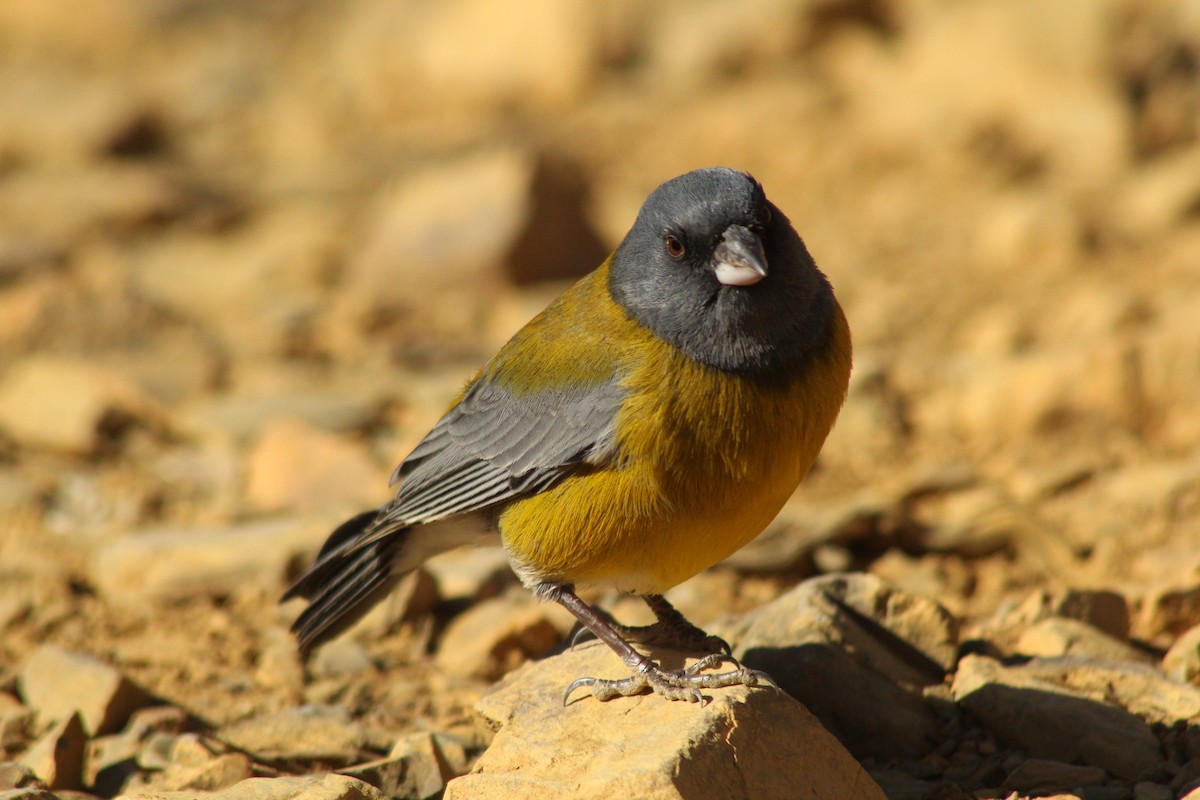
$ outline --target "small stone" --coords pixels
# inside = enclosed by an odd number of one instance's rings
[[[0,791],[6,791],[14,789],[29,787],[39,783],[38,777],[28,765],[14,761],[0,762]]]
[[[256,716],[222,727],[219,733],[221,739],[241,751],[253,754],[257,758],[268,760],[317,760],[331,763],[348,764],[359,760],[365,741],[365,733],[362,727],[351,719],[348,710],[342,707],[308,705]]]
[[[107,436],[132,422],[137,422],[156,430],[166,430],[173,427],[166,410],[134,386],[92,364],[42,356],[31,356],[9,368],[0,384],[0,427],[19,443],[31,447],[46,448],[82,455],[93,453]]]
[[[369,457],[364,448],[348,440],[293,418],[280,418],[268,424],[251,450],[247,461],[246,500],[254,508],[263,512],[367,507],[376,506],[384,492],[380,467]]]
[[[253,775],[250,759],[245,753],[219,752],[196,734],[187,733],[177,736],[170,750],[169,762],[163,771],[151,778],[151,786],[163,792],[180,792],[185,789],[203,792],[229,788]]]
[[[82,788],[83,766],[87,737],[79,714],[74,713],[57,723],[17,760],[29,767],[47,787],[53,790],[64,789],[77,789]]]
[[[448,599],[465,598],[480,600],[496,596],[506,586],[516,581],[504,550],[498,547],[479,547],[475,548],[461,548],[437,555],[425,563],[424,568],[435,578],[440,596]]]
[[[552,619],[551,605],[541,603],[527,594],[516,593],[482,601],[449,622],[434,659],[436,667],[455,675],[493,680],[500,677],[529,658],[544,653],[559,643],[561,636]]]
[[[329,531],[325,521],[299,523],[292,518],[248,523],[234,526],[203,528],[147,528],[114,540],[98,548],[91,564],[91,577],[102,596],[129,602],[143,602],[148,599],[172,599],[200,594],[226,594],[249,586],[274,587],[281,583],[290,563],[308,551],[313,543]]]
[[[32,734],[33,726],[34,710],[14,703],[15,707],[0,709],[0,750],[7,752],[14,752],[24,748]]]
[[[219,791],[207,792],[201,796],[206,800],[388,800],[379,790],[363,781],[342,775],[329,774],[325,775],[292,776],[273,778],[249,778]],[[174,791],[139,791],[118,796],[118,800],[197,800],[198,796],[196,790]]]
[[[1031,758],[1024,761],[1008,775],[1004,785],[1009,789],[1021,792],[1037,789],[1041,793],[1049,790],[1068,789],[1078,786],[1102,783],[1107,777],[1105,771],[1099,767],[1070,764],[1046,759]]]
[[[324,644],[315,651],[309,662],[309,669],[316,678],[335,678],[359,675],[374,668],[370,655],[364,646],[352,640],[340,638]]]
[[[1024,631],[1019,637],[1015,646],[1015,652],[1022,655],[1042,657],[1077,656],[1116,662],[1120,661],[1153,663],[1152,656],[1079,620],[1056,617],[1051,617],[1040,621]]]
[[[439,796],[444,792],[448,781],[466,772],[466,756],[462,747],[444,734],[420,733],[404,737],[397,742],[387,758],[354,766],[340,773],[359,778],[377,787],[390,797],[430,798]]]
[[[564,708],[562,691],[579,676],[624,677],[628,670],[604,645],[583,647],[525,667],[505,686],[482,700],[477,709],[488,725],[498,729],[494,741],[469,773],[448,783],[445,800],[533,797],[611,798],[632,797],[660,800],[688,797],[757,798],[837,797],[881,799],[885,796],[858,763],[801,705],[773,689],[738,687],[709,690],[710,700],[702,706],[645,695],[601,703],[579,694]]]
[[[37,711],[43,721],[62,721],[77,712],[86,732],[91,735],[111,733],[121,728],[134,710],[148,704],[152,698],[125,678],[118,670],[91,656],[67,651],[52,645],[43,645],[28,658],[20,674],[21,693],[26,703]]]
[[[1084,693],[1070,689],[1018,667],[1006,667],[984,656],[968,655],[960,661],[952,686],[956,702],[977,718],[1001,740],[1035,757],[1099,767],[1116,776],[1131,780],[1164,760],[1161,747],[1147,724],[1140,718],[1123,709],[1096,701]]]
[[[1178,637],[1164,656],[1162,662],[1162,668],[1174,680],[1195,684],[1200,684],[1200,624],[1187,630]]]
[[[1116,592],[1104,590],[1070,589],[1051,599],[1051,610],[1059,616],[1079,620],[1121,641],[1128,640],[1130,628],[1130,613],[1128,604],[1124,596]]]
[[[4,791],[0,791],[0,800],[66,800],[66,793],[61,791],[57,793],[44,788],[34,787],[26,787],[26,788]]]
[[[1134,800],[1173,800],[1174,794],[1170,787],[1161,784],[1145,781],[1139,781],[1134,784],[1133,790]]]

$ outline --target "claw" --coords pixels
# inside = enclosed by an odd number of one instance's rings
[[[585,686],[593,686],[598,680],[590,677],[583,677],[575,680],[567,687],[562,699],[562,703],[564,707],[568,705],[571,694],[578,688]]]

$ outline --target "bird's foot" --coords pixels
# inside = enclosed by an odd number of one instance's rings
[[[582,687],[590,687],[592,696],[601,701],[640,694],[649,690],[668,699],[704,703],[705,699],[700,690],[742,685],[750,687],[769,686],[778,689],[777,685],[765,672],[749,669],[724,653],[712,653],[688,667],[677,670],[665,670],[647,658],[633,668],[633,673],[627,679],[602,679],[591,677],[580,678],[570,683],[562,699],[565,706],[575,690]],[[724,661],[731,661],[737,668],[726,672],[712,673],[704,671],[716,667]]]
[[[625,641],[644,645],[659,646],[690,652],[717,653],[732,656],[732,648],[723,638],[709,634],[685,618],[662,595],[644,595],[643,599],[657,617],[655,624],[640,626],[628,626],[618,623],[608,615],[598,611],[604,618],[606,623]],[[572,640],[571,647],[596,635],[585,627],[581,627]]]
[[[732,650],[730,646],[723,638],[709,634],[683,619],[684,627],[669,621],[660,621],[646,626],[627,626],[614,622],[610,623],[614,631],[627,642],[651,646],[658,646],[688,652],[700,652],[731,656]],[[595,634],[582,626],[576,633],[571,642],[572,649],[580,643],[595,638]]]

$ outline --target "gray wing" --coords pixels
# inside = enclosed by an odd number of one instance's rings
[[[600,464],[612,456],[615,445],[614,419],[625,391],[615,382],[588,387],[543,392],[533,396],[519,395],[482,378],[470,387],[462,400],[443,417],[393,474],[393,482],[402,481],[397,494],[376,523],[354,546],[360,548],[400,528],[476,511],[548,489],[582,467]]]

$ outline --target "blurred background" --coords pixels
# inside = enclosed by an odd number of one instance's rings
[[[470,691],[400,696],[398,686],[445,679],[414,668],[466,607],[505,595],[512,579],[494,555],[449,558],[365,627],[342,662],[302,671],[285,631],[295,607],[277,609],[274,599],[342,515],[387,499],[387,476],[477,367],[536,311],[614,247],[655,185],[692,168],[722,164],[751,171],[799,230],[847,309],[857,348],[851,397],[814,473],[762,540],[673,595],[699,622],[759,604],[814,573],[857,569],[941,601],[970,628],[1044,590],[1079,587],[1112,591],[1128,602],[1134,636],[1163,648],[1200,616],[1200,4],[1189,0],[612,0],[444,0],[101,0],[0,2],[0,629],[0,686],[45,641],[102,657],[162,697],[222,720],[305,700],[363,701],[401,721],[439,715],[469,726]],[[475,689],[562,633],[552,613],[550,633],[514,643],[493,666],[452,679]]]

